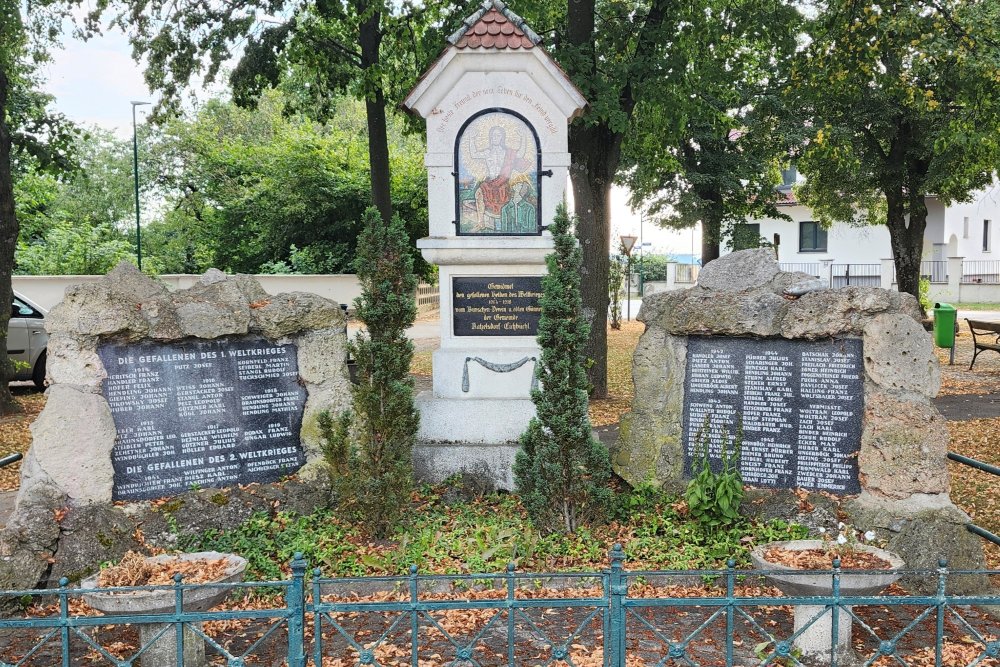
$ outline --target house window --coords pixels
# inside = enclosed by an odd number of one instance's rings
[[[739,223],[734,226],[732,247],[734,251],[760,247],[760,223]]]
[[[963,239],[969,239],[969,217],[963,217]]]
[[[982,244],[983,252],[991,252],[991,239],[990,220],[983,220],[983,235]]]
[[[827,252],[827,230],[823,229],[819,222],[812,221],[803,221],[799,223],[799,252]]]

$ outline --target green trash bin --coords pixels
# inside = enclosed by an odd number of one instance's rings
[[[938,347],[947,348],[954,348],[957,314],[957,310],[953,305],[945,303],[935,303],[933,308],[934,318],[934,342]]]

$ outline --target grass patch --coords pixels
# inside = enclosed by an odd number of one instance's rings
[[[964,303],[954,304],[959,310],[980,311],[1000,311],[1000,303],[978,302],[974,302],[970,303]]]
[[[403,523],[388,540],[369,541],[357,526],[338,518],[332,510],[321,510],[309,516],[256,514],[235,530],[223,532],[213,530],[182,540],[180,547],[186,551],[213,550],[238,553],[249,560],[248,580],[277,580],[286,575],[288,563],[296,551],[303,552],[311,567],[320,567],[326,576],[401,575],[414,563],[424,573],[457,574],[502,572],[511,561],[523,572],[597,571],[607,567],[607,551],[616,541],[623,544],[629,557],[628,566],[632,570],[722,568],[728,558],[735,558],[740,565],[749,565],[748,551],[756,544],[805,536],[805,529],[780,522],[758,525],[745,520],[729,529],[706,529],[686,517],[686,507],[674,497],[648,489],[618,494],[614,520],[609,524],[579,531],[576,535],[542,534],[533,528],[516,495],[496,494],[470,499],[457,499],[455,486],[423,486],[414,496]]]

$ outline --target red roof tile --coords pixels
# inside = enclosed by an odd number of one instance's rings
[[[481,47],[490,48],[529,49],[534,46],[534,42],[518,26],[513,23],[502,13],[493,7],[483,15],[474,25],[469,28],[455,44],[456,49]]]

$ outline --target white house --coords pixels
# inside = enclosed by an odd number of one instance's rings
[[[889,232],[885,226],[859,226],[840,224],[824,230],[816,221],[810,208],[797,200],[791,188],[795,173],[790,171],[779,191],[785,200],[778,206],[791,220],[769,218],[749,221],[738,238],[762,238],[777,245],[778,259],[786,270],[799,270],[829,279],[834,287],[849,284],[891,286],[894,282]],[[940,298],[958,299],[957,289],[962,285],[1000,284],[1000,247],[994,252],[995,238],[1000,220],[1000,181],[995,180],[992,186],[976,193],[968,203],[946,205],[935,196],[927,199],[928,215],[924,239],[922,275],[936,285],[954,284],[955,291],[946,292],[943,287],[935,290]],[[997,298],[983,298],[975,300],[1000,300],[1000,289],[996,289]]]

